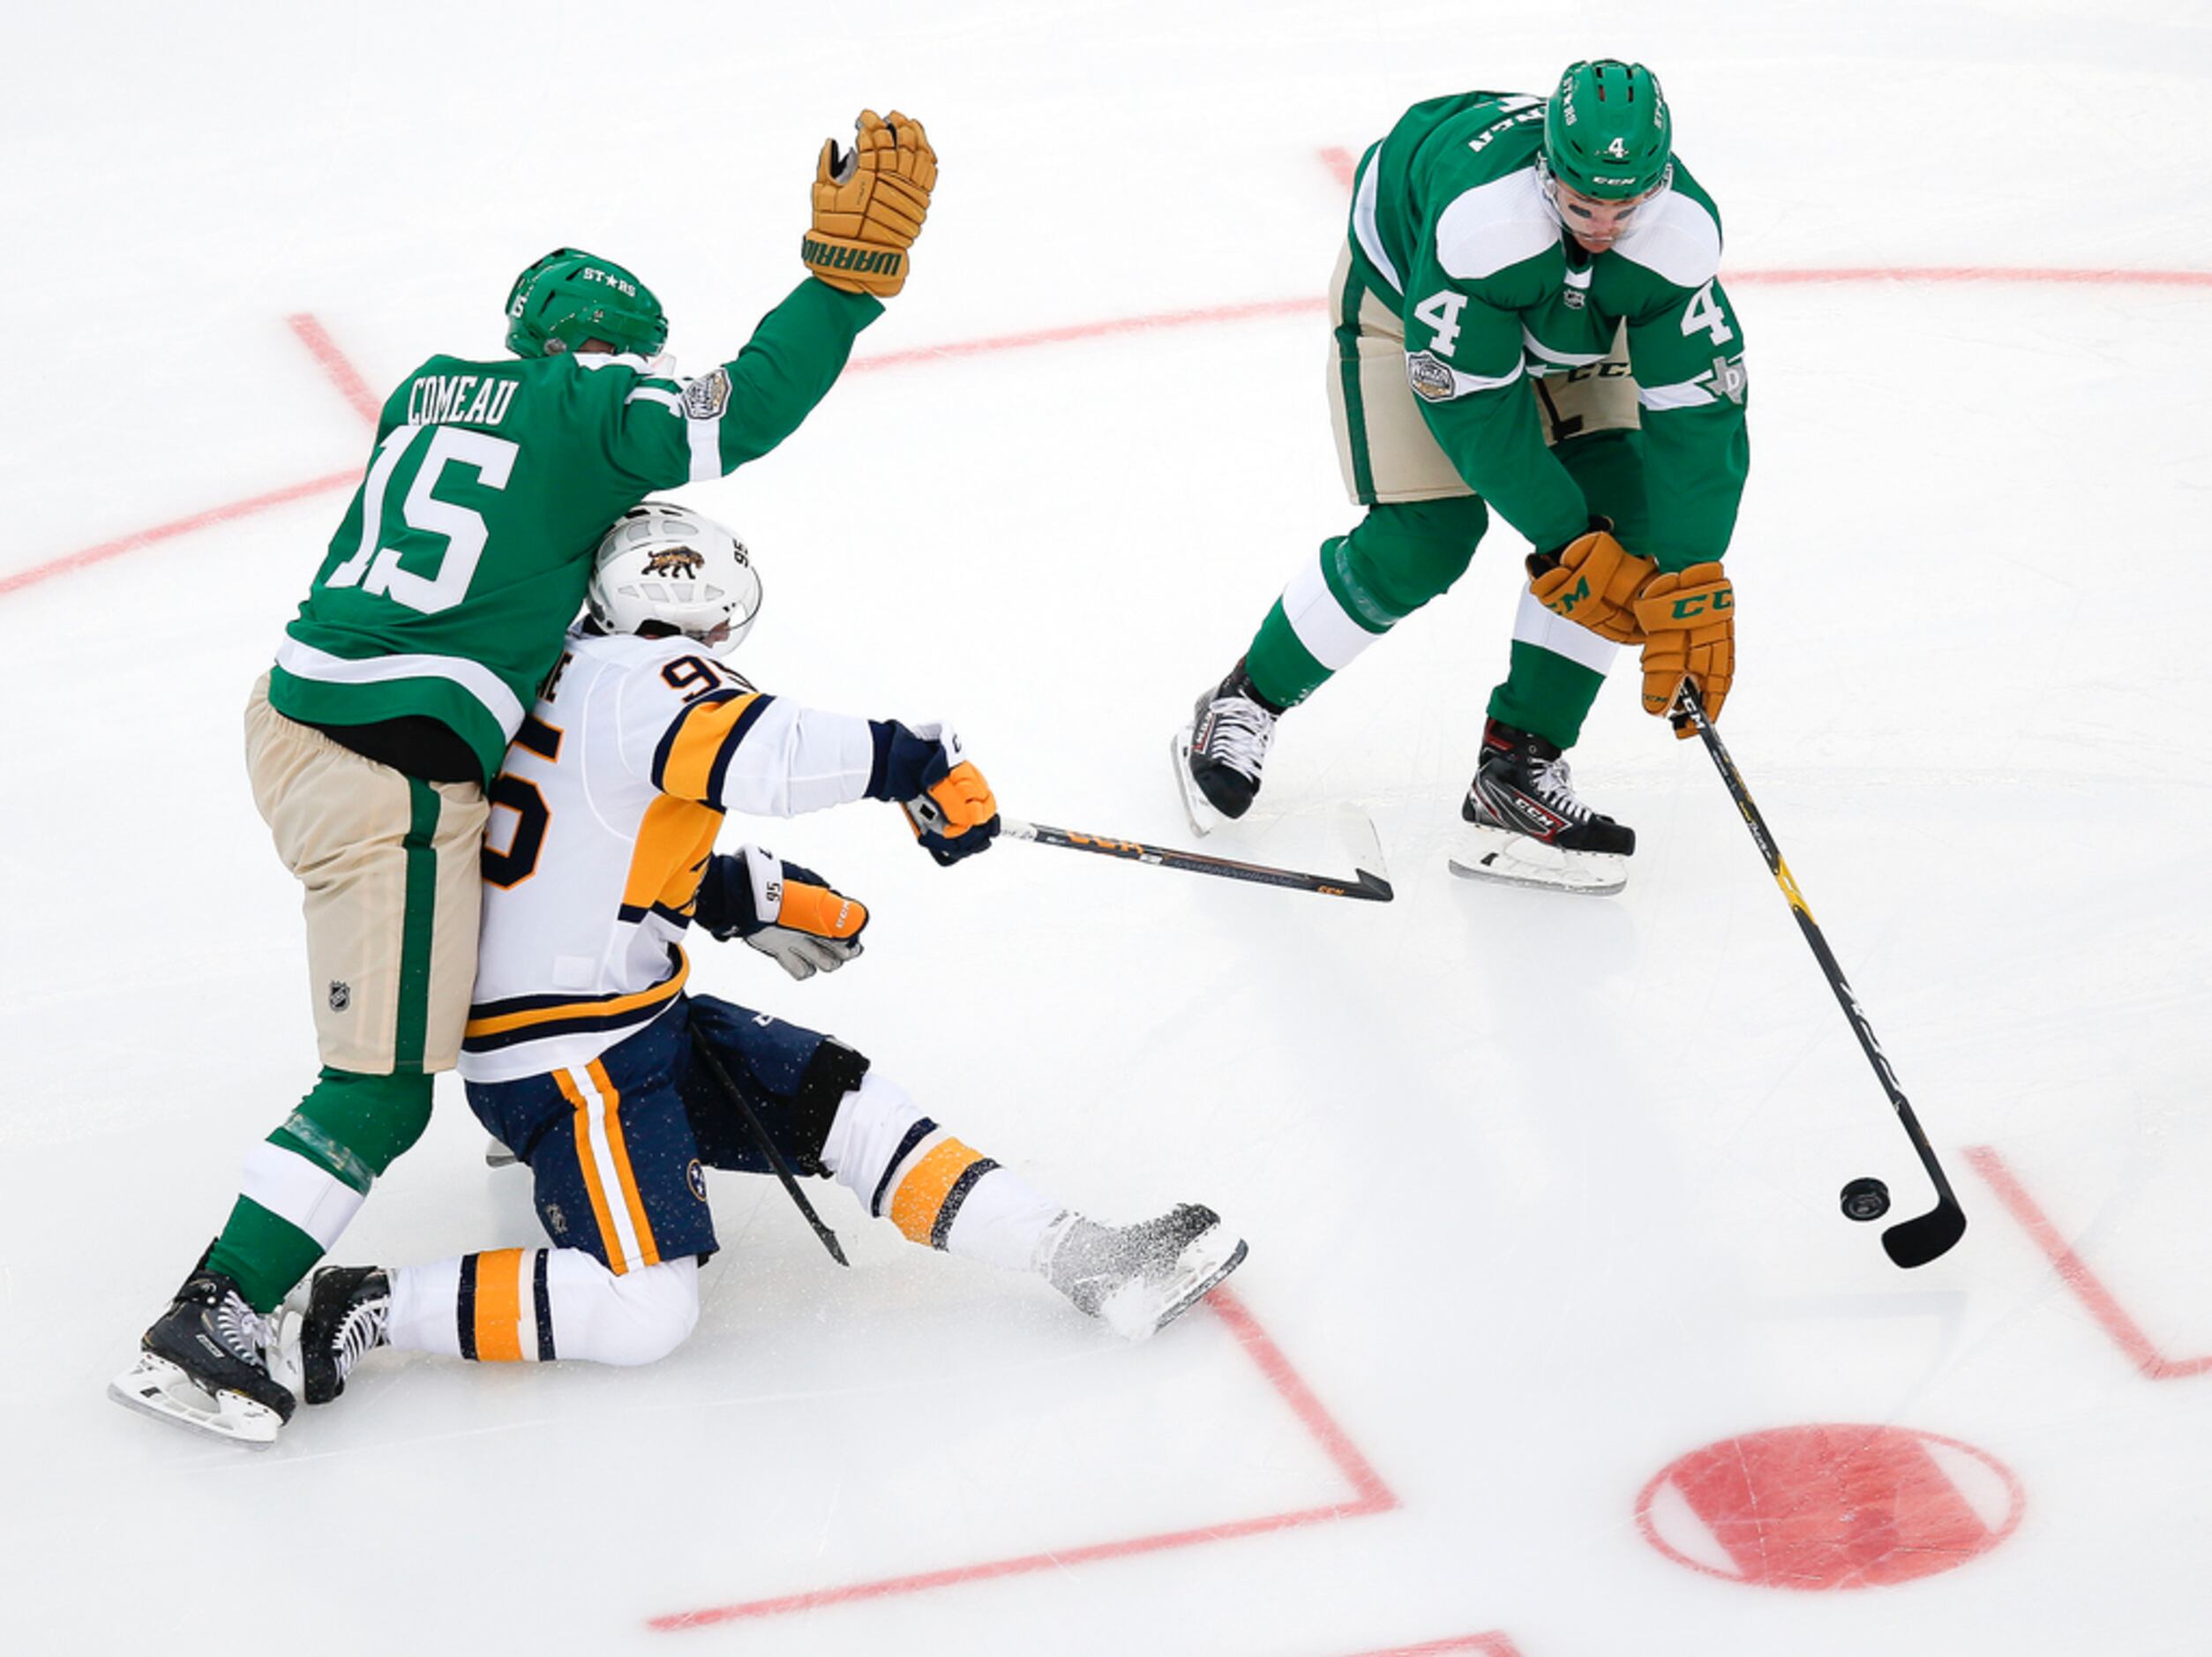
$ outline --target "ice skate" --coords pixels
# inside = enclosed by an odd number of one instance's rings
[[[1226,821],[1244,816],[1259,791],[1265,760],[1279,711],[1260,700],[1241,659],[1220,685],[1198,698],[1192,722],[1177,731],[1173,746],[1177,779],[1194,830],[1203,836]]]
[[[204,1270],[204,1259],[177,1292],[167,1311],[146,1331],[138,1363],[109,1383],[109,1395],[116,1402],[183,1427],[255,1449],[271,1445],[296,1406],[294,1394],[271,1376],[266,1357],[268,1323],[246,1303],[230,1277]]]
[[[1453,873],[1499,883],[1594,896],[1612,895],[1624,888],[1635,831],[1591,810],[1573,791],[1571,773],[1559,748],[1543,739],[1491,719],[1486,724],[1481,759],[1461,808],[1468,827],[1448,859]]]
[[[1143,1340],[1199,1301],[1244,1260],[1248,1244],[1226,1230],[1215,1212],[1203,1205],[1179,1204],[1163,1217],[1126,1226],[1105,1226],[1071,1213],[1056,1225],[1044,1270],[1048,1280],[1087,1315],[1099,1317],[1126,1339]]]
[[[342,1393],[348,1377],[365,1353],[389,1343],[390,1286],[386,1273],[376,1267],[326,1267],[317,1271],[310,1280],[304,1307],[289,1303],[276,1315],[270,1356],[272,1371],[296,1389],[301,1400],[311,1406],[328,1403]]]

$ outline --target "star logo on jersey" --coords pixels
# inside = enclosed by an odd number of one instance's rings
[[[708,1200],[706,1184],[701,1162],[695,1158],[689,1161],[686,1170],[686,1183],[696,1199],[703,1203]]]
[[[1738,406],[1744,405],[1747,389],[1747,376],[1742,357],[1730,358],[1715,356],[1710,372],[1713,388]]]

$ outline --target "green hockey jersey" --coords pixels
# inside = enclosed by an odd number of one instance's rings
[[[1639,401],[1650,527],[1647,544],[1631,548],[1670,570],[1723,556],[1730,539],[1748,465],[1743,333],[1718,279],[1722,239],[1718,209],[1677,158],[1669,188],[1640,206],[1620,240],[1593,256],[1567,237],[1538,176],[1544,100],[1480,91],[1418,103],[1361,159],[1349,231],[1360,277],[1404,319],[1410,382],[1430,429],[1468,485],[1539,549],[1558,547],[1584,530],[1589,512],[1575,480],[1543,444],[1537,409],[1520,381],[1599,362],[1623,324]]]
[[[671,379],[637,356],[575,355],[481,362],[435,356],[406,379],[384,404],[368,469],[278,654],[268,695],[277,711],[304,723],[345,726],[419,715],[437,718],[467,742],[490,778],[581,605],[596,544],[611,521],[654,491],[720,476],[769,451],[796,429],[838,377],[859,332],[882,311],[876,299],[843,292],[809,277],[762,320],[738,357],[694,379]]]

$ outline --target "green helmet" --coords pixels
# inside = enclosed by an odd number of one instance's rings
[[[575,349],[589,338],[607,341],[624,352],[649,356],[658,353],[667,339],[668,325],[657,298],[630,271],[582,251],[563,247],[537,260],[517,277],[507,299],[507,348],[517,356],[529,357]]]
[[[1574,63],[1565,71],[1546,107],[1542,155],[1553,176],[1575,192],[1599,199],[1623,199],[1642,195],[1664,183],[1671,161],[1671,117],[1656,77],[1641,64],[1605,59]]]

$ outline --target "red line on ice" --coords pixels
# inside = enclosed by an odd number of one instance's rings
[[[1126,334],[1322,312],[1325,304],[1320,298],[1304,297],[1188,309],[1018,332],[861,357],[848,364],[851,373],[904,367]],[[1901,266],[1856,268],[1739,270],[1728,278],[1739,285],[1855,284],[1874,282],[2053,284],[2212,288],[2212,271],[2036,267]],[[351,471],[234,502],[0,576],[0,596],[147,544],[356,481],[359,473]],[[365,382],[315,319],[302,312],[290,319],[293,329],[354,408],[372,421],[379,407]]]
[[[2182,1378],[2212,1370],[2212,1356],[2177,1361],[2164,1356],[2104,1284],[2095,1274],[2030,1196],[1992,1147],[1982,1146],[1968,1149],[1968,1160],[1992,1188],[2007,1210],[2046,1256],[2059,1276],[2105,1332],[2145,1376],[2154,1380]]]
[[[361,416],[373,427],[382,407],[352,363],[336,345],[316,316],[303,311],[287,318],[289,326],[313,356],[343,396]]]
[[[673,1631],[740,1620],[757,1619],[844,1603],[880,1599],[1106,1560],[1166,1551],[1389,1511],[1399,1505],[1393,1495],[1243,1304],[1227,1288],[1218,1288],[1206,1301],[1357,1494],[1354,1500],[1145,1536],[1092,1544],[663,1616],[649,1619],[649,1629]],[[1416,1650],[1484,1649],[1447,1646]],[[1492,1657],[1513,1657],[1509,1646]]]
[[[1505,1634],[1492,1632],[1455,1638],[1356,1653],[1354,1657],[1442,1657],[1447,1653],[1474,1653],[1478,1657],[1521,1657],[1518,1650]]]
[[[358,468],[211,508],[147,529],[137,531],[0,577],[0,596],[41,582],[49,578],[96,565],[134,550],[328,491],[353,486],[361,478]]]

